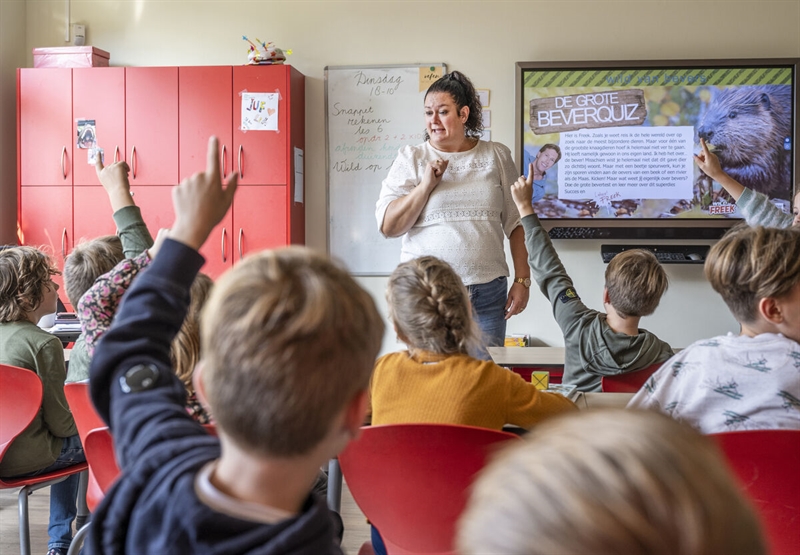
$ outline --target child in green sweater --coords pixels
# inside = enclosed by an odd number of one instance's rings
[[[43,396],[41,409],[32,422],[11,444],[0,463],[0,476],[7,477],[33,476],[67,467],[86,460],[64,392],[66,374],[63,347],[57,337],[40,329],[36,324],[41,317],[56,311],[58,285],[52,281],[52,276],[59,273],[46,254],[32,247],[21,246],[3,250],[0,254],[0,363],[28,369],[36,373],[42,381]],[[72,523],[77,513],[76,503],[79,478],[77,473],[50,487],[49,555],[65,555],[72,540]]]

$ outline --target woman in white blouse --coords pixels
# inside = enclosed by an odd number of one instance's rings
[[[426,127],[425,143],[401,148],[382,186],[376,209],[376,216],[380,232],[387,237],[402,237],[401,262],[425,255],[432,255],[449,262],[468,288],[474,312],[487,346],[503,345],[507,319],[523,311],[528,303],[530,283],[523,229],[509,189],[519,176],[509,149],[501,144],[482,140],[481,104],[469,79],[459,72],[452,72],[432,84],[426,93],[424,103]],[[510,290],[508,286],[509,269],[505,258],[504,237],[509,239],[515,274]]]

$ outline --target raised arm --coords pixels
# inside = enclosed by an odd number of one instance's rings
[[[558,256],[547,233],[543,228],[532,207],[532,171],[529,177],[520,177],[511,187],[513,198],[522,219],[532,279],[538,284],[543,294],[549,299],[557,322],[565,334],[585,314],[593,312],[584,305],[573,288],[573,284]]]
[[[745,189],[745,187],[722,170],[718,157],[709,150],[704,139],[700,138],[701,148],[701,153],[694,156],[695,162],[702,171],[712,179],[718,183],[732,196],[735,201],[739,199]]]
[[[128,180],[129,167],[125,161],[116,162],[106,167],[104,166],[100,156],[96,156],[95,167],[98,178],[108,196],[113,212],[127,206],[136,206],[131,195],[129,179]]]
[[[122,161],[104,167],[101,159],[98,155],[95,162],[96,172],[99,180],[107,194],[111,205],[114,219],[126,258],[132,258],[153,245],[153,239],[142,218],[140,209],[136,205],[131,192],[128,176],[129,168],[126,162]]]
[[[716,155],[709,151],[705,141],[701,139],[702,152],[694,157],[698,166],[704,173],[717,182],[733,197],[739,209],[749,225],[760,225],[770,227],[779,227],[784,228],[792,225],[793,218],[791,214],[787,214],[774,205],[766,195],[752,190],[742,185],[732,177],[723,171]]]
[[[172,191],[176,216],[174,226],[149,268],[134,281],[111,327],[97,346],[91,367],[90,384],[93,401],[101,415],[113,428],[122,468],[149,446],[167,437],[199,429],[184,410],[186,388],[173,373],[170,360],[170,345],[183,320],[189,301],[189,289],[204,260],[197,251],[213,228],[229,209],[236,186],[236,175],[229,176],[227,188],[223,187],[219,172],[217,139],[211,138],[206,171],[185,180]]]

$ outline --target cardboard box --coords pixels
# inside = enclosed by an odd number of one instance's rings
[[[527,347],[529,344],[529,339],[527,334],[511,334],[505,336],[504,343],[504,347]]]
[[[34,68],[72,68],[95,67],[109,67],[109,62],[110,54],[103,50],[90,46],[72,46],[68,47],[33,48]]]

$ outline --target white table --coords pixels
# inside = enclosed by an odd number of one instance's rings
[[[636,394],[632,393],[602,392],[583,392],[575,402],[577,406],[581,409],[610,408],[625,408],[630,400]]]
[[[487,350],[495,363],[502,366],[518,366],[520,367],[531,366],[537,367],[542,366],[564,366],[565,351],[565,347],[488,347]]]

